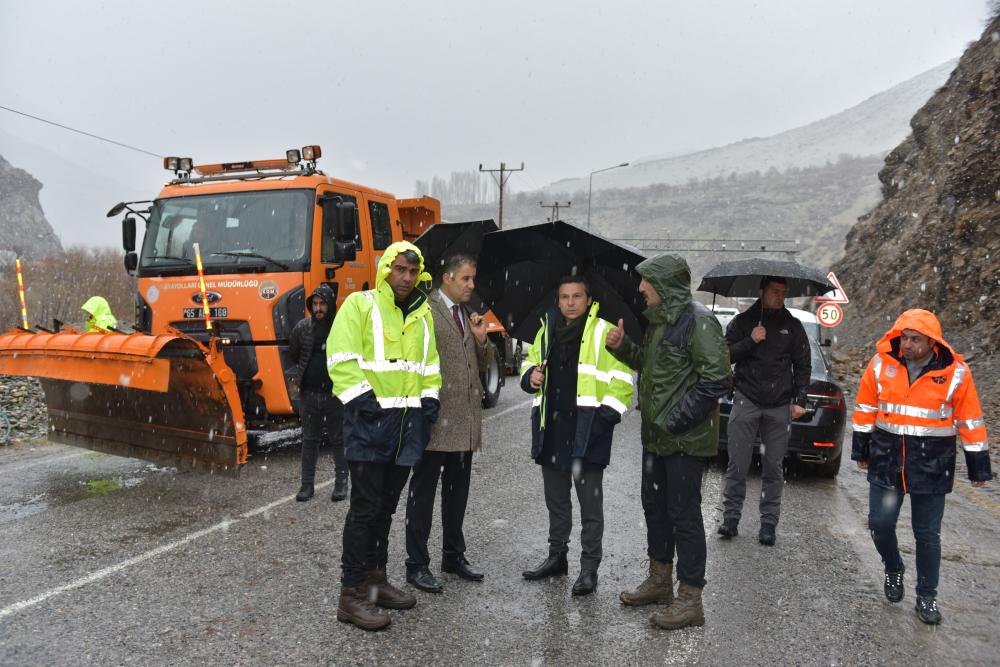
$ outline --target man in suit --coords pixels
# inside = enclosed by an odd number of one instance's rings
[[[438,482],[441,477],[442,554],[441,570],[471,581],[482,581],[483,574],[474,570],[465,557],[466,546],[463,533],[463,525],[470,485],[472,456],[481,446],[481,414],[482,392],[480,372],[485,371],[495,351],[487,336],[487,326],[484,317],[466,308],[474,289],[477,265],[474,258],[464,254],[456,254],[445,259],[440,289],[433,291],[429,297],[441,366],[442,386],[440,393],[441,409],[438,420],[432,428],[430,441],[420,462],[414,469],[409,488],[410,494],[406,517],[407,581],[424,592],[441,593],[444,585],[431,573],[427,544],[432,524],[433,508]]]

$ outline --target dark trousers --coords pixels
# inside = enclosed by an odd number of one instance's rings
[[[917,495],[909,494],[911,501],[911,522],[915,540],[917,579],[916,591],[919,596],[936,597],[939,576],[941,552],[940,530],[945,504],[945,494]],[[898,572],[904,566],[897,545],[896,526],[904,495],[901,489],[890,489],[870,484],[869,503],[869,527],[877,550],[881,557],[887,571]]]
[[[354,587],[362,584],[369,570],[385,568],[388,560],[388,540],[393,515],[410,472],[410,467],[379,463],[350,461],[351,495],[350,504],[343,531],[342,572],[342,584],[346,587]]]
[[[790,432],[790,404],[768,408],[757,406],[737,390],[728,422],[727,431],[727,447],[729,460],[723,490],[724,519],[740,520],[746,492],[746,479],[751,463],[756,438],[759,432],[762,445],[761,450],[761,496],[759,506],[762,524],[778,525],[783,487],[783,461],[787,449]]]
[[[572,506],[570,493],[571,485],[575,487],[581,515],[581,569],[597,571],[602,559],[602,542],[604,525],[603,508],[603,469],[595,467],[578,468],[576,473],[549,468],[542,465],[544,493],[549,517],[549,554],[566,554],[572,527]]]
[[[704,586],[707,551],[701,505],[701,486],[707,459],[678,453],[663,457],[644,450],[641,489],[641,496],[647,528],[648,554],[650,558],[663,563],[672,563],[676,552],[678,581],[700,588]]]
[[[432,526],[434,503],[440,477],[441,483],[442,559],[462,557],[466,549],[463,527],[469,492],[471,475],[472,452],[447,452],[425,451],[420,463],[415,466],[410,480],[406,519],[407,568],[411,570],[429,566],[430,560],[427,545]]]
[[[331,393],[302,391],[299,407],[302,425],[301,476],[302,484],[314,484],[315,474],[320,444],[324,441],[330,443],[335,464],[336,477],[348,476],[348,468],[344,452],[342,431],[343,415],[343,404]]]

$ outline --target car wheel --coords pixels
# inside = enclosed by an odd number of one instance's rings
[[[833,479],[838,475],[841,465],[841,455],[838,455],[835,459],[819,465],[817,467],[821,477]]]
[[[499,350],[497,350],[491,359],[488,369],[480,375],[484,391],[482,403],[484,408],[490,408],[495,406],[499,399],[500,390],[503,385],[503,377],[501,371],[502,366],[501,363]]]

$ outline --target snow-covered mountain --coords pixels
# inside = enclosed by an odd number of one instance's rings
[[[811,167],[836,162],[841,155],[862,156],[885,155],[910,134],[910,118],[945,82],[958,61],[952,60],[876,95],[853,107],[829,117],[770,137],[748,139],[724,146],[679,156],[654,157],[633,161],[630,167],[607,172],[594,182],[594,189],[642,187],[654,184],[682,184],[692,179],[705,179],[737,173],[765,172],[772,168],[782,171],[792,167]],[[544,189],[548,194],[584,191],[588,188],[587,176],[559,180]]]

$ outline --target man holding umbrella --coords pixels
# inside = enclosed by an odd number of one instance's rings
[[[633,381],[630,369],[612,356],[605,347],[607,335],[616,327],[597,316],[599,305],[591,296],[589,282],[583,276],[571,275],[561,279],[558,289],[558,308],[549,308],[521,369],[521,386],[526,392],[535,394],[531,416],[532,428],[532,457],[542,468],[545,500],[549,516],[549,555],[538,567],[523,573],[524,579],[539,580],[568,573],[567,553],[572,524],[571,486],[575,486],[581,513],[581,570],[572,588],[573,596],[594,593],[598,582],[598,568],[602,558],[603,514],[602,482],[604,469],[609,462],[613,431],[632,399]]]
[[[755,439],[760,434],[762,459],[759,542],[764,545],[775,545],[783,486],[783,461],[788,443],[791,421],[805,415],[806,395],[811,373],[811,351],[804,327],[784,306],[788,280],[775,276],[766,276],[760,279],[759,300],[730,322],[725,335],[731,358],[735,364],[734,401],[728,423],[728,449],[729,461],[723,488],[723,521],[717,533],[727,539],[737,536],[746,489],[746,476],[751,463]]]
[[[651,616],[652,623],[669,630],[704,624],[702,589],[705,584],[706,546],[701,506],[701,482],[708,458],[715,455],[718,447],[719,399],[729,387],[729,355],[719,322],[709,310],[691,299],[688,263],[676,255],[663,255],[643,261],[636,268],[642,279],[638,288],[648,304],[644,316],[650,321],[641,347],[626,336],[622,324],[608,334],[606,342],[617,358],[640,371],[639,402],[642,419],[643,460],[641,494],[647,529],[649,575],[635,591],[621,592],[621,601],[630,607],[666,602],[669,606]],[[676,551],[678,587],[676,599],[673,592],[673,558]]]

